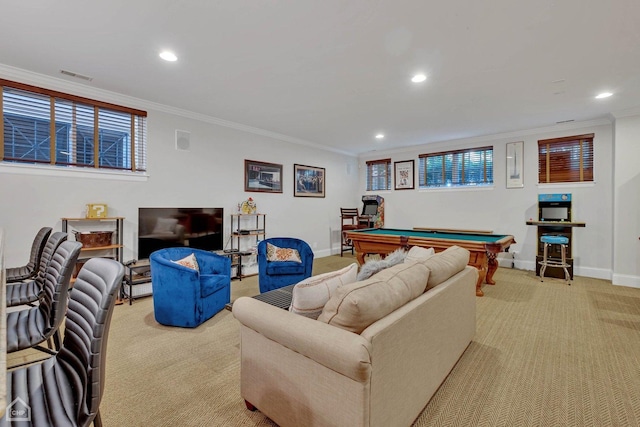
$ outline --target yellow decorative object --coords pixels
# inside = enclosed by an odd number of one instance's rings
[[[88,204],[87,209],[86,218],[106,218],[108,215],[108,209],[107,204]]]
[[[242,202],[240,206],[240,212],[243,214],[255,214],[257,211],[257,207],[255,201],[254,202],[252,198],[250,198],[245,201]]]

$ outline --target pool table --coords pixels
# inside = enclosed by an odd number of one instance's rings
[[[492,277],[498,266],[496,258],[497,253],[507,251],[511,244],[516,243],[512,235],[503,235],[486,232],[477,232],[457,230],[419,229],[408,229],[374,228],[345,231],[346,237],[352,242],[357,254],[358,262],[362,265],[366,254],[379,254],[383,256],[399,248],[408,248],[412,246],[433,247],[436,252],[442,251],[451,246],[456,245],[467,249],[471,252],[468,264],[477,268],[479,273],[476,289],[476,296],[484,296],[481,287],[483,281],[491,285],[496,284]]]

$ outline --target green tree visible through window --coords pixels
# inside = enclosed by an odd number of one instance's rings
[[[418,174],[419,188],[431,188],[465,186],[484,186],[493,184],[493,147],[482,147],[469,149],[419,155]]]

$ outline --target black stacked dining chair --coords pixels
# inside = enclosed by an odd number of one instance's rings
[[[22,310],[7,313],[6,321],[7,353],[33,348],[50,353],[55,353],[50,348],[59,349],[60,340],[59,329],[65,317],[71,276],[82,247],[81,243],[73,241],[66,241],[61,244],[55,252],[46,270],[42,298],[37,306]],[[49,343],[49,349],[43,347],[39,344],[49,341],[49,339],[55,339],[54,347]]]
[[[38,272],[35,278],[30,280],[16,283],[7,284],[6,289],[6,307],[12,307],[23,305],[32,305],[40,299],[42,292],[47,267],[55,252],[62,242],[67,240],[68,234],[63,232],[54,232],[48,239],[41,256]]]
[[[6,268],[6,283],[20,282],[20,281],[34,278],[37,272],[43,250],[52,231],[52,227],[42,227],[36,235],[32,244],[29,261],[26,265],[17,267],[10,267]]]
[[[65,325],[64,341],[59,353],[41,362],[7,372],[6,380],[7,388],[6,402],[13,402],[19,398],[22,403],[30,409],[30,424],[17,424],[22,425],[55,427],[76,426],[88,426],[92,423],[97,427],[102,425],[99,411],[99,407],[104,390],[107,341],[115,300],[124,276],[124,265],[114,260],[103,258],[93,258],[88,261],[80,271],[70,295]],[[0,426],[7,426],[12,423],[7,418],[9,410],[0,421]]]

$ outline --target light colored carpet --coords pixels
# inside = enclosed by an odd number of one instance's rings
[[[484,285],[485,296],[477,299],[477,331],[474,339],[452,372],[415,422],[416,426],[640,426],[640,290],[614,286],[607,281],[577,277],[570,287],[558,279],[549,279],[542,283],[531,272],[499,268],[495,276],[497,286]],[[224,310],[195,330],[158,326],[153,317],[152,298],[144,298],[115,308],[110,334],[107,361],[107,381],[101,409],[104,426],[271,426],[275,425],[260,413],[247,411],[239,392],[239,327],[231,312]],[[315,260],[314,274],[338,269],[354,261],[352,257],[332,256]],[[232,298],[258,293],[257,277],[232,282]]]

